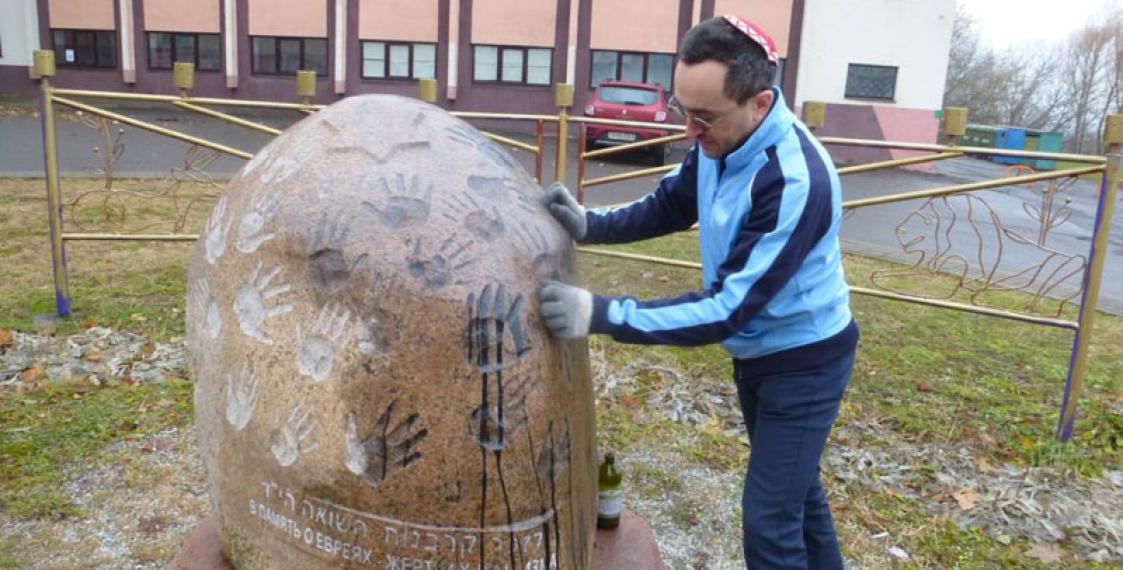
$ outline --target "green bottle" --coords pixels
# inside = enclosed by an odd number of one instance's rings
[[[603,529],[613,529],[618,527],[623,504],[623,498],[622,477],[615,464],[615,457],[613,452],[607,452],[599,468],[598,485],[598,506],[597,527]]]

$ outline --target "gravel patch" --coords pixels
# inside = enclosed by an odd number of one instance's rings
[[[164,569],[195,525],[209,510],[203,466],[197,451],[195,429],[179,430],[171,429],[137,440],[113,444],[91,465],[72,465],[75,475],[64,484],[63,490],[82,515],[58,520],[10,521],[0,514],[0,540],[20,545],[15,554],[32,569],[77,568],[122,569]]]
[[[187,364],[183,339],[172,339],[167,343],[153,343],[146,337],[129,332],[100,327],[91,327],[82,333],[61,337],[55,337],[15,332],[11,333],[11,343],[0,352],[0,385],[11,385],[21,381],[37,381],[43,379],[54,383],[77,382],[89,382],[96,385],[127,381],[144,383],[161,382],[171,377],[182,378],[187,377]]]

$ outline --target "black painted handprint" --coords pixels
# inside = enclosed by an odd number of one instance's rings
[[[358,421],[355,413],[349,414],[346,436],[346,466],[353,473],[362,477],[372,486],[377,487],[391,476],[421,458],[422,454],[416,448],[428,435],[427,428],[415,429],[420,414],[414,413],[391,429],[391,419],[397,400],[390,403],[375,425],[372,434],[364,440],[359,434]]]

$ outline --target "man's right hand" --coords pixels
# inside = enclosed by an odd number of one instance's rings
[[[585,210],[570,193],[564,185],[555,181],[546,191],[544,199],[544,204],[553,216],[567,231],[574,241],[580,241],[584,238],[587,231],[587,224]]]

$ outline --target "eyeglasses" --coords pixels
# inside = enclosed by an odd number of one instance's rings
[[[711,129],[720,121],[746,105],[754,105],[753,100],[762,93],[771,91],[766,89],[755,94],[745,103],[726,111],[717,113],[713,118],[704,118],[697,115],[696,112],[685,109],[677,99],[672,95],[668,102],[668,109],[680,120],[688,120],[692,122],[703,131],[707,131]]]
[[[684,121],[688,120],[692,122],[702,130],[707,131],[713,128],[717,123],[737,109],[732,109],[712,118],[703,118],[691,111],[686,110],[676,98],[672,96],[668,102],[668,109],[679,119]]]

